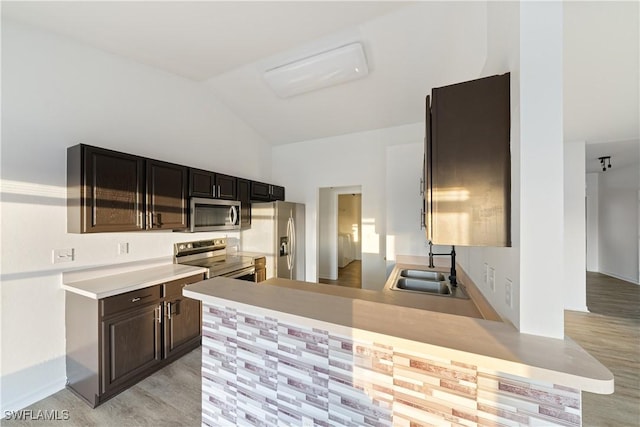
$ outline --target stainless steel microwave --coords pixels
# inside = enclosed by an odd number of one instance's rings
[[[190,232],[208,231],[235,230],[240,230],[240,217],[241,213],[239,201],[231,201],[215,199],[199,198],[190,198]]]

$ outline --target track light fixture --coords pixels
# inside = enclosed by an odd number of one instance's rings
[[[602,171],[606,171],[608,169],[606,168],[611,168],[611,164],[610,161],[611,156],[604,156],[599,158],[602,169]]]

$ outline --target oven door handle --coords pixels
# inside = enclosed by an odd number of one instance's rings
[[[255,267],[250,267],[239,270],[221,275],[221,277],[232,278],[236,278],[251,274],[255,274]]]

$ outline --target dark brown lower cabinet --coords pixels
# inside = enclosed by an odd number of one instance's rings
[[[180,352],[182,348],[195,342],[200,343],[202,313],[201,302],[182,296],[182,289],[186,284],[201,280],[201,279],[190,281],[181,279],[167,283],[163,285],[165,298],[164,305],[165,320],[164,335],[164,352],[163,354],[165,358],[172,357],[173,354]]]
[[[159,310],[160,304],[156,305],[147,305],[126,313],[108,318],[101,322],[102,345],[103,349],[102,392],[105,393],[118,388],[128,380],[152,368],[162,360],[162,344],[161,328],[162,324],[159,318]]]
[[[204,275],[198,274],[189,277],[97,300],[66,291],[66,335],[67,387],[93,407],[100,404],[200,345],[201,337],[201,302],[182,296],[182,289],[185,285],[203,280]]]
[[[263,257],[255,259],[254,264],[255,262],[255,281],[256,283],[264,281],[267,279],[266,262],[266,257]]]

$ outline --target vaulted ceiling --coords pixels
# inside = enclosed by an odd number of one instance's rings
[[[378,2],[374,1],[278,2],[213,1],[209,2],[14,2],[2,1],[3,18],[25,23],[67,36],[96,47],[198,82],[211,91],[241,118],[274,145],[423,121],[424,96],[434,87],[480,77],[486,70],[488,44],[487,23],[488,4],[484,2]],[[564,39],[564,124],[566,140],[593,143],[638,140],[640,135],[638,2],[565,2]],[[352,41],[363,42],[370,69],[369,76],[360,80],[286,99],[278,98],[266,85],[262,77],[264,70],[310,53],[345,44]]]

